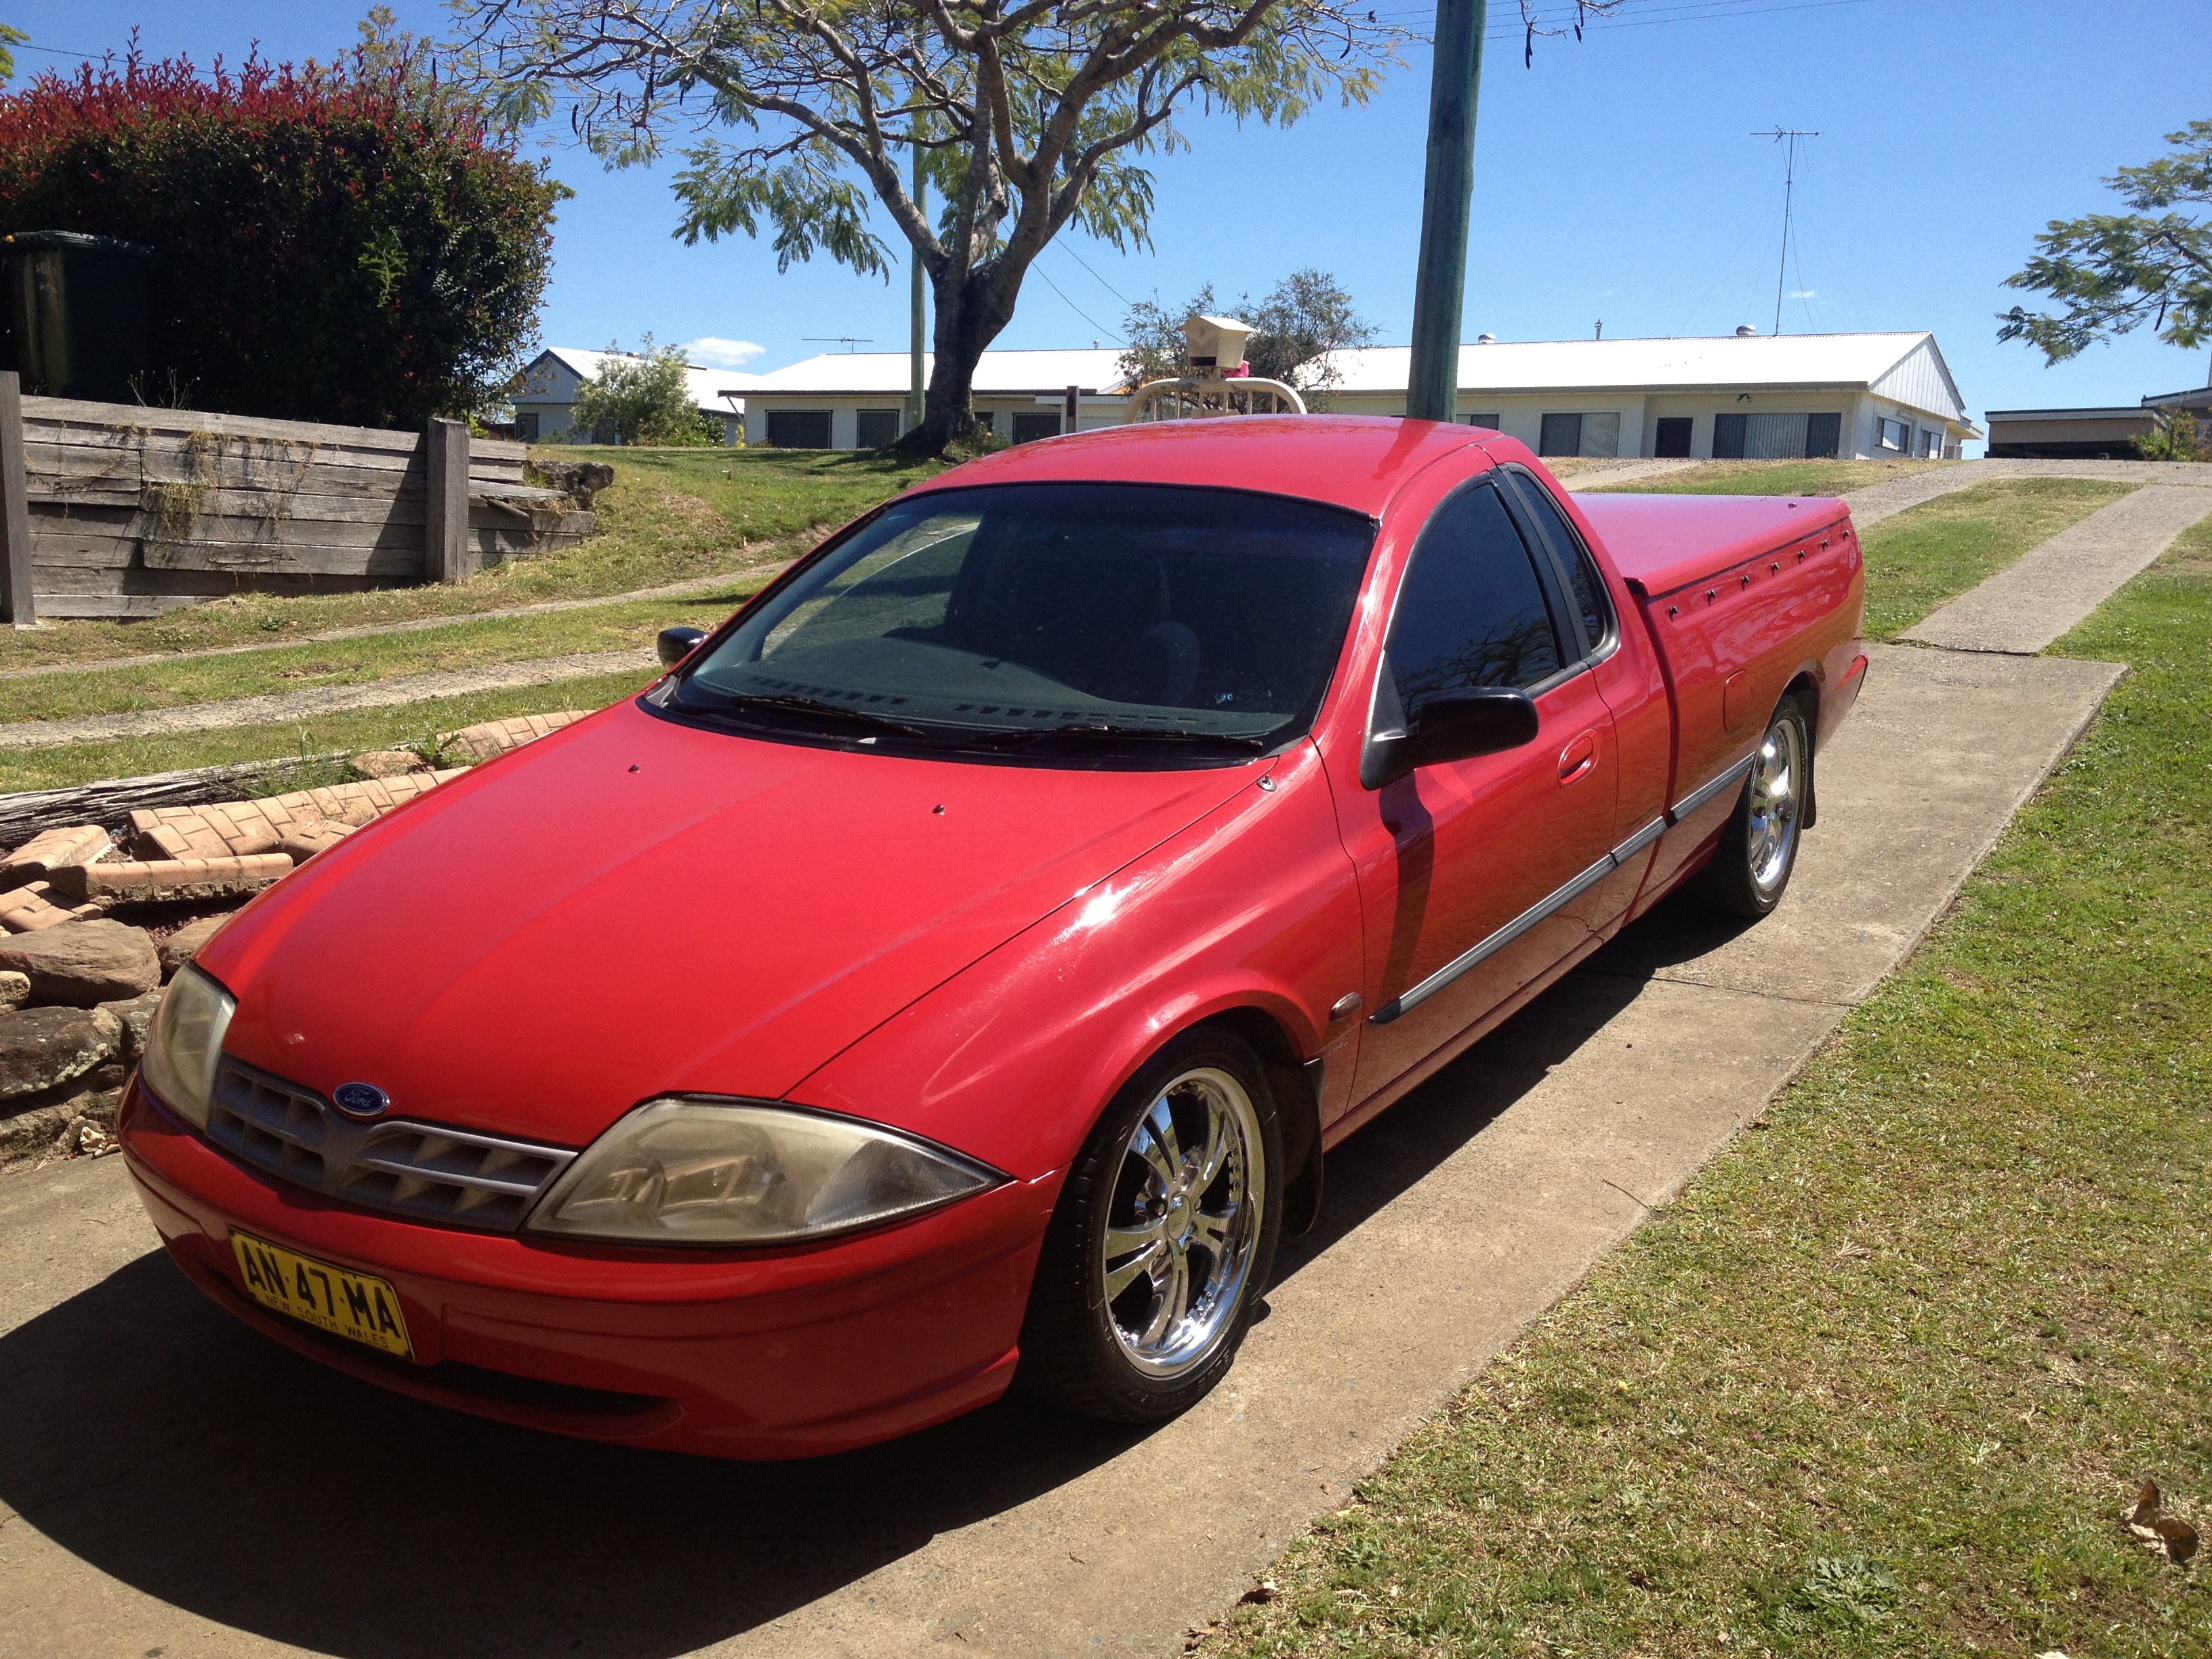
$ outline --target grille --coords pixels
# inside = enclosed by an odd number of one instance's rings
[[[226,1057],[220,1063],[205,1131],[211,1140],[240,1161],[331,1197],[428,1222],[489,1231],[514,1231],[538,1198],[575,1156],[574,1152],[405,1121],[363,1123],[346,1118],[313,1092]]]

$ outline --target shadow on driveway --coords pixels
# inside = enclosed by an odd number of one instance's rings
[[[413,1402],[320,1368],[230,1321],[159,1255],[148,1255],[0,1340],[0,1499],[68,1552],[139,1592],[221,1624],[349,1659],[413,1659],[422,1653],[587,1653],[615,1659],[659,1659],[730,1638],[824,1595],[957,1528],[1018,1525],[1007,1512],[1110,1460],[1142,1437],[1008,1399],[965,1419],[888,1445],[800,1463],[743,1465],[593,1444],[507,1427]],[[1276,1278],[1291,1278],[1475,1137],[1636,995],[1650,967],[1705,949],[1711,935],[1662,909],[1570,978],[1571,994],[1548,994],[1332,1154],[1322,1222],[1311,1235],[1286,1242]]]

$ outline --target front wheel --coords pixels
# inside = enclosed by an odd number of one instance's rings
[[[1234,1360],[1269,1270],[1279,1229],[1281,1137],[1264,1070],[1249,1045],[1227,1030],[1202,1027],[1175,1038],[1114,1098],[1071,1170],[1045,1238],[1022,1335],[1019,1380],[1030,1393],[1083,1413],[1121,1422],[1160,1421],[1182,1413],[1212,1389]]]
[[[1753,762],[1751,771],[1712,857],[1698,878],[1698,895],[1712,908],[1730,915],[1754,919],[1770,915],[1779,902],[1794,871],[1808,793],[1811,753],[1808,723],[1802,706],[1793,696],[1779,702]]]

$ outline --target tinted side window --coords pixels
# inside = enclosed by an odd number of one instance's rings
[[[1610,612],[1603,597],[1601,580],[1550,494],[1533,479],[1520,476],[1515,481],[1543,533],[1549,538],[1568,577],[1570,591],[1574,605],[1580,613],[1586,641],[1593,651],[1608,636]]]
[[[1556,673],[1563,664],[1556,634],[1530,556],[1493,488],[1468,489],[1442,509],[1425,532],[1398,602],[1388,654],[1400,702],[1410,715],[1430,694],[1482,687],[1532,685]]]

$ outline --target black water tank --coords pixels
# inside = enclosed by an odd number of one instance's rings
[[[24,391],[35,394],[111,402],[139,402],[131,380],[148,368],[150,248],[118,239],[67,232],[17,232],[0,238],[0,292],[3,292],[9,358],[22,377]]]

